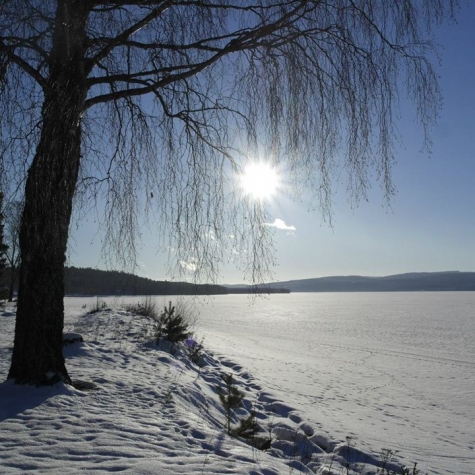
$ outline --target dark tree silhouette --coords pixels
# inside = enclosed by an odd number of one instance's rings
[[[23,203],[18,201],[9,202],[5,207],[4,216],[5,229],[4,227],[4,236],[5,242],[8,247],[7,251],[5,253],[6,261],[9,265],[10,279],[9,277],[8,299],[9,303],[13,301],[14,289],[17,282],[20,262],[20,245],[19,240],[21,221],[21,217],[23,209]]]
[[[321,1],[227,0],[203,2],[191,0],[2,0],[0,7],[0,151],[3,179],[12,188],[25,184],[25,202],[20,235],[21,261],[15,340],[9,377],[21,383],[50,384],[60,380],[70,382],[62,354],[64,262],[74,201],[78,215],[88,212],[89,198],[104,202],[104,247],[125,260],[134,257],[138,228],[143,208],[157,216],[162,244],[173,246],[172,257],[180,265],[194,267],[197,277],[216,277],[218,263],[239,251],[251,280],[260,281],[272,262],[270,228],[261,224],[267,217],[264,204],[242,199],[231,182],[250,156],[261,153],[284,168],[286,176],[298,189],[311,190],[314,204],[327,213],[330,207],[330,186],[333,170],[346,169],[351,197],[364,196],[374,169],[387,197],[392,195],[391,166],[393,160],[394,122],[399,94],[405,91],[414,104],[425,138],[439,107],[439,90],[430,59],[434,60],[430,28],[454,12],[455,0],[339,0]]]
[[[3,192],[0,192],[0,277],[1,277],[5,268],[6,260],[7,262],[6,254],[8,250],[8,246],[6,244],[4,240],[4,216],[3,211],[4,203],[3,205],[4,197]],[[0,298],[4,298],[4,289],[0,287]]]

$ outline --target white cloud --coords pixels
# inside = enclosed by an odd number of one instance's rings
[[[197,266],[193,261],[195,260],[193,259],[192,258],[190,262],[183,261],[185,260],[180,260],[180,265],[182,268],[192,272],[194,272],[197,270]]]
[[[282,219],[276,218],[273,223],[264,223],[265,226],[274,227],[281,230],[293,231],[297,231],[294,225],[288,226]]]

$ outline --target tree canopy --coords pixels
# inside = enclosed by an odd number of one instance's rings
[[[403,94],[413,102],[426,145],[441,102],[433,61],[437,60],[430,29],[455,12],[456,0],[344,0],[316,1],[226,0],[205,2],[174,0],[3,0],[0,5],[0,149],[2,180],[12,193],[24,188],[25,202],[20,239],[22,257],[15,348],[10,376],[18,380],[42,382],[46,373],[68,380],[58,347],[62,325],[63,266],[73,205],[78,217],[91,211],[96,203],[103,207],[104,248],[123,261],[133,260],[142,212],[155,216],[162,243],[178,266],[192,262],[196,276],[214,280],[220,274],[217,264],[238,254],[251,281],[263,280],[272,262],[272,243],[264,202],[243,197],[234,180],[246,164],[260,156],[282,169],[296,192],[305,189],[311,193],[312,206],[328,213],[331,207],[331,183],[345,170],[348,193],[355,199],[364,197],[374,174],[389,199],[394,192],[391,176],[399,99]],[[33,313],[46,329],[42,345],[56,342],[48,358],[21,359],[32,332],[26,326]],[[31,353],[43,354],[40,345]]]
[[[213,234],[227,250],[238,245],[250,257],[257,248],[252,243],[266,230],[251,224],[264,219],[257,203],[244,210],[229,181],[248,161],[258,156],[282,165],[296,189],[309,189],[314,206],[330,211],[332,171],[345,169],[349,194],[355,198],[365,196],[373,170],[389,198],[394,191],[391,175],[398,99],[402,93],[411,97],[425,135],[436,119],[440,97],[432,60],[436,59],[429,28],[452,12],[453,2],[443,0],[402,2],[382,1],[233,1],[199,2],[167,1],[2,1],[0,17],[2,147],[3,166],[9,182],[21,185],[38,145],[45,96],[53,62],[60,54],[75,56],[83,71],[87,97],[81,107],[82,155],[77,197],[78,216],[91,210],[85,197],[105,201],[105,250],[113,250],[125,262],[134,256],[142,209],[154,210],[164,242],[173,246],[178,262],[184,258],[197,260],[196,268],[212,272],[205,277],[215,277],[216,257],[226,258],[208,237]],[[81,35],[81,52],[63,52],[55,41],[67,48],[74,34]],[[257,218],[244,221],[236,217],[254,213]],[[226,246],[226,235],[234,234],[234,242]],[[262,267],[251,261],[248,269]],[[261,255],[264,269],[269,262]]]

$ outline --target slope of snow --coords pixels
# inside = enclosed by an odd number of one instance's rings
[[[83,341],[64,346],[68,369],[73,380],[93,383],[94,387],[80,390],[64,385],[42,388],[15,385],[10,381],[0,383],[0,473],[11,474],[37,473],[58,475],[83,473],[166,474],[232,474],[267,475],[292,473],[345,474],[360,473],[371,474],[380,473],[381,459],[352,448],[351,441],[337,441],[318,433],[299,413],[257,384],[245,368],[221,355],[204,352],[199,368],[187,358],[185,350],[156,345],[151,338],[151,325],[149,320],[116,307],[89,314],[77,311],[68,311],[65,330],[69,339],[82,335]],[[259,450],[248,441],[231,437],[225,432],[225,411],[219,399],[217,387],[223,387],[222,375],[231,373],[236,387],[244,394],[244,405],[234,413],[233,424],[255,412],[261,431],[256,445],[271,445],[267,450]],[[14,307],[0,313],[0,380],[5,381],[8,371],[14,331]],[[399,465],[391,463],[387,467],[400,473]]]

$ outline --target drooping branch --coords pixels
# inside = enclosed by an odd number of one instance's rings
[[[285,159],[290,179],[313,190],[324,212],[328,213],[331,194],[332,171],[339,167],[348,171],[348,189],[356,196],[364,196],[374,169],[389,197],[393,191],[391,183],[392,144],[396,134],[394,123],[402,76],[406,78],[410,96],[415,102],[425,133],[430,127],[439,92],[427,54],[433,54],[424,27],[454,6],[454,2],[408,0],[404,3],[373,0],[290,0],[275,2],[269,0],[212,2],[167,0],[84,0],[81,4],[88,12],[83,58],[88,92],[82,118],[84,129],[83,183],[93,184],[95,194],[100,187],[115,194],[115,202],[125,194],[119,182],[126,179],[132,160],[139,161],[143,166],[133,168],[137,187],[143,181],[155,197],[159,187],[197,198],[199,190],[187,173],[196,174],[196,182],[219,184],[217,177],[201,163],[204,157],[218,169],[219,160],[226,157],[221,179],[226,179],[226,173],[243,165],[245,156],[263,150],[277,161]],[[15,50],[15,54],[45,77],[48,63],[40,50],[35,50],[31,42],[48,53],[54,21],[53,3],[27,0],[28,7],[40,22],[40,28],[31,20],[25,34],[23,49]],[[164,213],[170,213],[169,230],[184,221],[177,219],[177,209],[184,210],[183,196],[163,194]],[[167,176],[170,182],[153,183],[149,176]],[[103,121],[116,128],[115,133],[99,126]],[[146,137],[133,125],[137,120],[147,132]],[[142,197],[132,194],[136,211]],[[150,172],[145,173],[143,163],[149,159]],[[13,45],[17,29],[8,32]],[[147,208],[155,201],[147,197],[144,201]],[[213,216],[211,198],[207,215]],[[193,234],[191,225],[182,229]],[[11,7],[17,0],[5,0]],[[8,18],[15,18],[12,8]],[[189,180],[190,188],[182,188]]]
[[[46,85],[46,80],[40,72],[40,68],[36,68],[31,65],[28,61],[24,59],[19,55],[15,54],[15,47],[10,46],[5,44],[5,40],[0,37],[0,53],[3,53],[7,59],[7,62],[13,63],[19,67],[27,74],[38,83],[38,84],[43,90]]]
[[[285,171],[286,179],[296,191],[307,190],[315,197],[314,206],[329,214],[333,173],[347,170],[348,192],[357,198],[364,196],[375,171],[390,195],[398,93],[404,80],[426,134],[438,107],[439,91],[431,61],[430,27],[454,7],[456,0],[246,0],[1,0],[0,13],[0,179],[5,182],[4,168],[11,167],[17,183],[27,177],[21,236],[22,260],[15,340],[10,377],[21,383],[46,384],[71,380],[65,366],[62,343],[64,286],[63,270],[73,206],[86,213],[91,199],[104,210],[100,223],[105,254],[117,264],[136,263],[142,222],[157,234],[159,248],[170,253],[170,261],[197,280],[217,281],[220,263],[238,260],[251,282],[268,280],[273,262],[272,237],[266,205],[242,195],[235,173],[260,154]],[[153,230],[147,217],[155,219]]]
[[[172,83],[182,81],[198,74],[223,58],[232,54],[265,46],[269,46],[273,34],[283,29],[288,29],[302,18],[307,8],[306,2],[298,2],[297,6],[271,23],[264,22],[251,29],[242,29],[229,34],[211,37],[203,40],[187,44],[178,45],[158,43],[140,43],[140,49],[151,50],[168,50],[182,52],[189,50],[213,53],[203,61],[194,63],[189,61],[178,64],[136,72],[128,72],[117,75],[89,78],[90,87],[100,84],[110,84],[122,81],[127,84],[127,88],[89,98],[86,104],[86,109],[100,103],[123,98],[143,95],[151,93]],[[112,40],[108,46],[92,60],[96,64],[116,47],[121,46],[133,47],[133,43],[126,41],[129,36],[161,15],[169,7],[164,5],[158,10],[152,12],[143,19]],[[288,41],[295,40],[302,36],[312,34],[311,30],[303,30],[293,34]],[[131,85],[140,86],[130,88]]]
[[[106,38],[101,40],[101,42],[107,44],[101,50],[88,60],[88,71],[90,72],[93,68],[99,64],[101,60],[108,56],[114,48],[121,46],[132,36],[161,15],[174,2],[169,1],[153,2],[155,3],[161,3],[160,7],[153,10],[139,21],[135,23],[115,37],[110,39]],[[147,2],[137,2],[137,4],[147,4]],[[96,43],[99,41],[96,39],[92,44]]]

